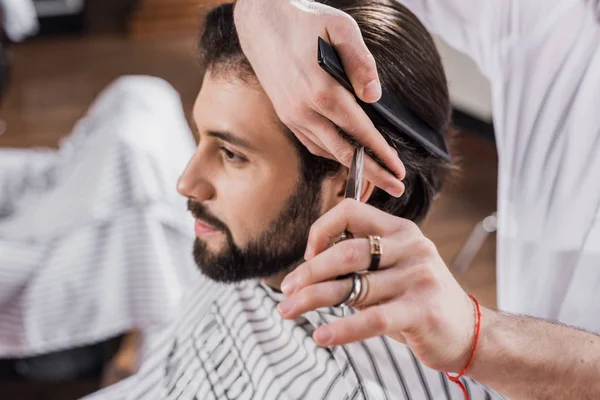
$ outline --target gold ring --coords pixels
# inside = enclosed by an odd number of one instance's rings
[[[368,271],[372,272],[377,270],[379,266],[382,254],[383,254],[383,250],[381,242],[381,236],[369,236],[370,250],[371,258],[371,262]]]

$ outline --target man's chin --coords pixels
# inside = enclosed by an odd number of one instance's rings
[[[196,237],[194,247],[194,252],[206,253],[208,257],[214,257],[225,252],[227,247],[227,240],[226,235],[220,232],[216,232],[200,237]]]
[[[207,278],[220,283],[232,284],[250,280],[258,279],[270,282],[280,282],[290,272],[303,262],[302,260],[289,264],[285,267],[267,268],[254,269],[252,265],[241,265],[237,263],[223,262],[224,260],[220,258],[214,258],[204,257],[202,258],[196,258],[196,262],[201,273]],[[274,264],[273,266],[279,266],[282,264]]]
[[[266,279],[277,277],[295,267],[302,261],[305,248],[305,241],[303,240],[298,243],[289,242],[284,244],[279,248],[273,248],[260,242],[256,244],[252,243],[243,248],[238,247],[233,241],[229,235],[225,235],[223,244],[218,240],[202,240],[198,237],[194,244],[194,259],[203,275],[212,280],[224,283],[236,283],[248,280],[259,279]]]

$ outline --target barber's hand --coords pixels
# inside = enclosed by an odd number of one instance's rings
[[[308,0],[238,0],[235,9],[235,22],[241,45],[266,93],[270,98],[279,117],[313,154],[336,159],[346,166],[350,166],[354,149],[337,131],[336,125],[367,148],[372,150],[396,176],[389,173],[368,156],[365,160],[365,177],[374,184],[394,196],[400,196],[404,191],[404,186],[400,179],[404,179],[405,169],[397,154],[386,142],[350,93],[318,66],[317,59],[317,39],[320,35],[335,47],[357,95],[365,102],[375,102],[381,97],[381,89],[374,60],[363,40],[356,22],[348,15],[334,8]]]
[[[336,280],[337,276],[365,270],[369,267],[371,258],[368,234],[381,236],[382,253],[378,271],[368,273],[362,278],[364,287],[354,307],[357,313],[316,329],[313,336],[317,344],[324,346],[340,345],[382,335],[407,344],[423,363],[436,370],[458,372],[466,362],[474,341],[475,309],[473,303],[451,274],[431,241],[426,238],[414,223],[390,215],[370,206],[351,200],[345,200],[320,218],[311,228],[307,250],[308,261],[298,267],[283,280],[281,287],[287,298],[277,307],[284,318],[294,318],[308,311],[341,303],[352,289],[350,279]],[[347,228],[357,238],[332,245]]]

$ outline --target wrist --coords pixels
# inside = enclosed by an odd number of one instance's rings
[[[463,349],[455,360],[446,370],[447,371],[453,374],[453,376],[449,375],[448,376],[451,380],[459,378],[466,374],[470,367],[478,350],[480,340],[482,317],[482,308],[474,296],[470,295],[467,298],[469,305],[472,309],[472,318],[467,325],[469,332],[464,340]]]
[[[479,346],[469,369],[465,374],[478,381],[488,382],[490,378],[489,374],[498,374],[498,368],[505,368],[510,365],[513,365],[519,351],[518,346],[519,339],[518,337],[519,333],[514,330],[511,325],[506,322],[511,318],[500,312],[491,310],[486,308],[482,308],[482,320]]]
[[[497,333],[496,335],[497,317],[498,319],[497,313],[482,306],[481,311],[481,326],[479,347],[466,374],[473,378],[476,374],[477,375],[481,366],[486,364],[487,354],[493,351],[495,344]]]
[[[473,295],[468,295],[473,305],[475,321],[474,323],[472,344],[470,346],[467,359],[463,366],[456,375],[453,375],[446,373],[447,378],[459,386],[463,393],[466,399],[469,399],[469,395],[466,387],[460,379],[466,374],[472,363],[480,340],[481,322],[482,315],[479,303]]]

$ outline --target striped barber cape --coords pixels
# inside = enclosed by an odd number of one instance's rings
[[[185,400],[234,399],[333,399],[433,399],[438,400],[463,399],[463,393],[441,373],[434,371],[419,363],[406,346],[386,337],[378,337],[349,345],[323,348],[316,345],[310,336],[316,327],[341,317],[340,310],[333,308],[319,309],[294,320],[283,320],[275,309],[282,296],[256,280],[233,285],[225,285],[200,277],[198,283],[171,327],[156,344],[148,359],[137,374],[113,386],[88,396],[85,400],[179,399]],[[500,395],[467,378],[465,383],[473,400],[504,399]]]
[[[186,200],[175,191],[177,180],[194,151],[195,145],[186,121],[178,93],[163,79],[141,76],[121,77],[102,93],[57,150],[15,149],[0,149],[0,358],[27,357],[100,342],[136,328],[141,331],[144,339],[152,337],[165,326],[199,273],[191,254],[194,239],[193,221],[186,208]]]

